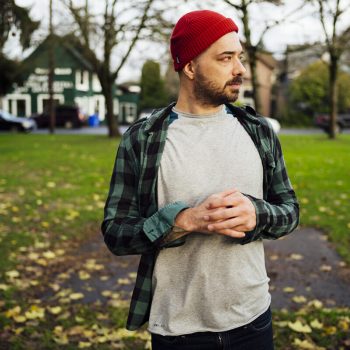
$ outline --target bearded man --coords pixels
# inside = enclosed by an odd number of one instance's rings
[[[148,321],[148,329],[152,336],[152,350],[193,349],[207,350],[222,349],[274,349],[267,273],[265,267],[263,239],[276,239],[290,232],[298,225],[299,207],[287,174],[279,141],[268,123],[251,108],[238,108],[231,104],[237,100],[245,69],[242,63],[242,48],[237,34],[238,28],[231,19],[209,10],[189,12],[179,19],[172,33],[170,46],[175,69],[179,74],[180,84],[178,100],[167,107],[153,112],[151,116],[133,124],[123,136],[118,150],[105,209],[102,231],[106,245],[115,255],[142,254],[127,323],[128,330],[135,330]]]

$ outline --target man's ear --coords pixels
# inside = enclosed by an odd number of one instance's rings
[[[193,61],[192,60],[186,64],[182,70],[185,75],[188,79],[193,80],[195,75],[195,66]]]

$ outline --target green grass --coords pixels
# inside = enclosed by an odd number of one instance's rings
[[[77,330],[83,324],[78,320],[83,318],[85,327],[94,327],[91,349],[109,349],[111,344],[103,342],[103,331],[113,338],[113,331],[121,330],[125,323],[126,309],[101,305],[62,305],[63,311],[57,316],[51,315],[47,312],[44,320],[37,319],[25,324],[16,321],[15,317],[7,315],[6,311],[20,304],[22,308],[21,314],[38,301],[28,298],[27,291],[21,292],[5,272],[26,269],[18,265],[22,258],[30,252],[58,249],[64,245],[84,239],[92,232],[97,232],[103,215],[103,208],[116,151],[118,140],[111,140],[104,136],[30,135],[15,135],[0,135],[0,328],[6,330],[0,337],[0,345],[13,349],[77,349],[80,341],[90,341],[79,335],[69,335],[70,344],[60,345],[64,335]],[[334,141],[329,141],[324,135],[311,136],[280,136],[290,177],[301,203],[301,225],[317,227],[325,231],[345,260],[350,264],[350,135],[343,135]],[[342,310],[305,307],[298,312],[278,312],[274,314],[276,343],[276,349],[284,350],[302,348],[296,343],[304,341],[328,349],[346,348],[350,319],[350,310]],[[122,333],[124,349],[143,349],[146,343],[144,332],[133,335]],[[313,329],[311,333],[298,333],[292,330],[287,323],[299,320],[304,324],[311,324],[316,318],[323,326],[319,329]],[[62,334],[53,332],[56,326],[62,326]],[[63,317],[68,311],[70,316]],[[42,307],[47,307],[44,300]]]
[[[281,141],[290,177],[297,193],[301,208],[301,225],[316,227],[325,231],[329,236],[330,240],[334,242],[336,249],[345,260],[350,264],[350,135],[342,135],[336,140],[328,140],[326,136],[320,135],[315,136],[282,136]]]

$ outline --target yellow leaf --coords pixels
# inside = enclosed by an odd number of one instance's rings
[[[48,310],[51,314],[56,315],[62,312],[62,308],[59,306],[55,306],[57,307],[48,307]]]
[[[23,323],[27,321],[25,320],[27,320],[25,316],[21,315],[17,315],[19,316],[14,316],[13,318],[16,323]]]
[[[61,345],[67,345],[69,342],[68,338],[66,334],[61,334],[60,336],[54,337],[53,338],[55,342]]]
[[[130,278],[135,279],[137,277],[137,273],[135,272],[131,272],[128,274]]]
[[[283,287],[283,292],[288,293],[293,293],[295,290],[295,288],[291,287],[285,287],[284,289]]]
[[[323,206],[321,206],[317,209],[321,212],[326,212],[327,210],[327,208]]]
[[[293,342],[293,345],[297,346],[299,350],[300,349],[310,350],[314,350],[316,349],[315,345],[307,340],[301,340],[297,338],[295,338]]]
[[[47,184],[46,184],[48,188],[55,188],[56,187],[56,183],[54,182],[47,182]]]
[[[329,265],[322,265],[320,268],[320,270],[324,272],[328,272],[332,270],[332,267]]]
[[[8,285],[4,284],[0,284],[0,290],[5,291],[9,289],[10,287]]]
[[[300,201],[302,204],[308,204],[309,203],[309,199],[307,198],[301,198]]]
[[[49,250],[50,251],[43,252],[43,254],[44,258],[48,259],[52,259],[56,258],[56,254],[53,252]]]
[[[80,341],[78,345],[78,348],[82,349],[84,348],[88,348],[92,346],[93,345],[89,342],[86,342]]]
[[[328,335],[333,335],[337,333],[337,328],[334,326],[329,326],[331,327],[324,328],[325,333]]]
[[[39,254],[37,253],[31,252],[33,253],[29,253],[28,256],[28,258],[31,260],[37,260],[39,258]]]
[[[15,270],[10,270],[12,271],[7,271],[6,274],[7,277],[11,279],[18,278],[20,276],[19,272]]]
[[[121,285],[128,285],[132,283],[130,279],[126,278],[118,278],[117,283]]]
[[[37,260],[36,259],[36,263],[42,266],[47,266],[48,264],[46,260],[42,258],[41,258]]]
[[[300,254],[291,254],[290,257],[292,260],[302,260],[303,258],[304,257]]]
[[[108,290],[105,290],[101,292],[101,295],[105,297],[108,297],[112,295],[112,291]]]
[[[20,314],[21,310],[21,307],[19,306],[17,306],[13,308],[8,310],[5,312],[5,316],[8,318],[11,318]]]
[[[296,332],[303,333],[311,333],[312,331],[312,330],[309,325],[305,324],[305,325],[301,323],[302,322],[298,320],[293,323],[291,322],[288,323],[288,327],[294,331]]]
[[[79,271],[79,278],[82,280],[86,280],[90,278],[91,276],[90,274],[85,271]]]
[[[295,296],[291,299],[296,303],[304,303],[308,300],[303,296]]]
[[[44,228],[48,228],[50,225],[50,223],[46,221],[42,221],[44,222],[41,222],[41,226]]]
[[[36,305],[32,305],[29,310],[25,312],[25,315],[27,319],[35,319],[40,318],[38,319],[43,319],[45,314],[45,309],[41,308],[40,307]]]
[[[314,319],[314,320],[310,322],[311,327],[315,329],[321,329],[323,328],[323,324],[322,323],[317,320],[319,319]]]
[[[73,293],[69,295],[69,298],[72,300],[78,300],[84,298],[84,294],[80,293]]]
[[[321,309],[323,307],[323,303],[320,301],[316,299],[311,301],[307,304],[310,306],[312,306],[316,308],[317,309]]]

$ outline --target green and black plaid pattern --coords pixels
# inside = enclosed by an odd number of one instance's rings
[[[152,298],[152,276],[157,252],[161,249],[180,245],[185,243],[185,237],[161,247],[162,240],[170,231],[176,216],[180,211],[187,207],[185,203],[176,202],[158,210],[157,201],[157,175],[164,146],[172,108],[174,103],[165,108],[154,112],[151,117],[138,121],[130,127],[123,136],[118,149],[110,184],[110,188],[104,211],[104,219],[101,227],[106,245],[116,255],[142,254],[132,298],[127,323],[128,330],[136,330],[148,320]],[[252,139],[260,155],[264,171],[263,187],[264,199],[258,199],[248,195],[256,209],[257,217],[257,227],[252,231],[246,233],[246,237],[238,242],[244,244],[261,238],[276,239],[292,231],[298,225],[299,217],[299,206],[287,174],[280,144],[275,134],[268,123],[261,117],[254,115],[254,110],[239,108],[227,105],[228,110],[238,119]]]

